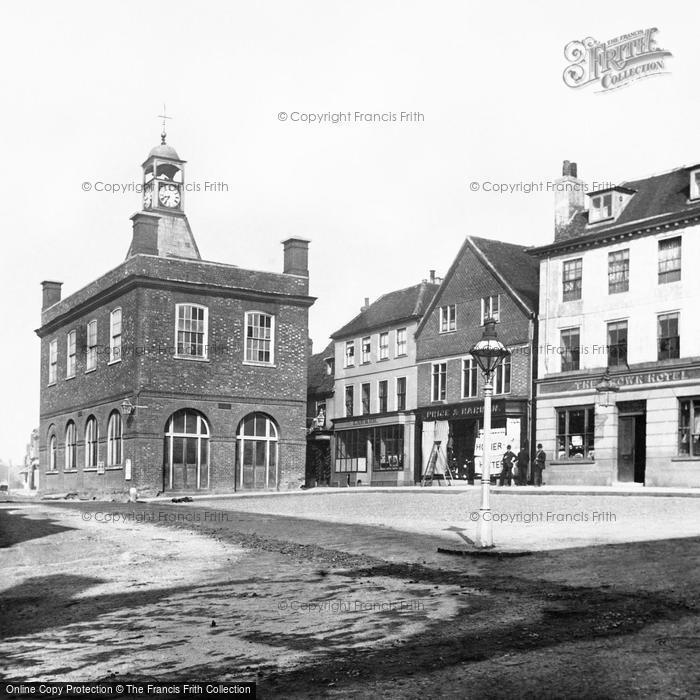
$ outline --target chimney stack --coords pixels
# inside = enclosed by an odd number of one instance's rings
[[[42,311],[48,308],[61,300],[61,292],[62,282],[50,281],[44,281],[41,283],[42,287]]]
[[[585,193],[585,185],[577,176],[577,163],[564,160],[562,168],[562,177],[556,180],[554,184],[555,200],[555,241],[571,238],[574,233],[570,226],[575,216],[585,209],[584,199]]]
[[[159,216],[145,212],[140,212],[135,214],[131,218],[133,225],[133,232],[131,245],[126,258],[139,254],[158,255],[158,226]]]
[[[433,269],[432,268],[429,272],[430,274],[429,279],[430,277],[430,283],[434,284],[436,280],[436,271]]]
[[[370,306],[370,301],[369,297],[365,297],[364,301],[364,305],[361,308],[361,312],[364,312],[368,310]]]
[[[308,254],[309,240],[300,238],[290,238],[282,242],[284,247],[284,262],[283,273],[308,277],[309,276],[308,265]]]

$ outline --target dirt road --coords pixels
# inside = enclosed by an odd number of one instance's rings
[[[700,617],[696,600],[700,582],[700,538],[688,538],[547,551],[516,559],[449,558],[436,553],[437,537],[349,523],[328,523],[200,505],[75,503],[6,506],[0,510],[2,572],[2,660],[5,678],[55,680],[139,679],[258,680],[259,697],[570,697],[691,697],[700,683]]]

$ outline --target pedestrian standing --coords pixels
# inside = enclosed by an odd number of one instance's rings
[[[526,446],[523,445],[519,451],[517,458],[517,467],[516,484],[524,486],[527,485],[529,462],[529,455]]]
[[[513,464],[516,457],[515,453],[512,452],[511,445],[507,445],[507,450],[504,454],[502,460],[502,469],[500,479],[500,486],[504,486],[506,479],[509,486],[512,485],[513,475]]]
[[[546,455],[540,442],[537,446],[537,450],[533,466],[533,484],[536,486],[542,486],[542,471],[545,469]]]

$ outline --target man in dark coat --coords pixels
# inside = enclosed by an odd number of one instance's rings
[[[512,472],[514,460],[516,459],[516,455],[511,450],[511,445],[507,445],[507,451],[503,454],[502,465],[502,469],[500,479],[500,486],[504,486],[507,480],[509,486],[512,485],[513,476]]]
[[[529,458],[528,452],[526,447],[522,446],[517,456],[517,465],[516,484],[524,486],[527,485]]]
[[[542,471],[545,469],[546,455],[540,442],[537,446],[537,450],[533,464],[533,484],[536,486],[542,486]]]

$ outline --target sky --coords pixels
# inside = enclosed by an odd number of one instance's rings
[[[553,238],[553,195],[546,184],[559,176],[564,158],[578,162],[579,176],[588,183],[624,181],[700,161],[700,138],[697,125],[700,5],[676,2],[473,2],[442,0],[266,0],[142,3],[59,2],[4,2],[0,8],[1,190],[0,208],[3,341],[0,345],[0,458],[21,461],[31,429],[39,423],[39,338],[42,279],[62,281],[64,297],[121,263],[130,243],[132,214],[140,209],[141,163],[159,139],[163,103],[168,107],[168,141],[187,162],[186,179],[202,188],[185,196],[185,208],[203,258],[253,269],[282,271],[282,240],[294,235],[310,239],[310,288],[317,301],[310,311],[310,331],[316,352],[360,309],[363,299],[421,282],[433,268],[444,275],[467,234],[528,245],[548,243]],[[566,44],[589,37],[602,41],[653,26],[659,46],[671,52],[662,74],[608,92],[591,85],[574,89],[563,83]],[[308,123],[300,115],[350,112],[351,121]],[[396,115],[395,121],[356,120],[354,113]],[[123,185],[123,191],[108,192],[102,183]],[[514,186],[499,193],[488,182]],[[526,183],[545,183],[541,191],[525,187]],[[419,114],[402,122],[401,112]]]

